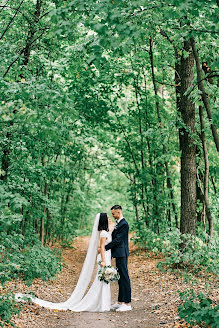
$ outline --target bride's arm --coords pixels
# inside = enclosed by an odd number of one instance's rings
[[[101,264],[102,268],[104,266],[106,266],[105,259],[105,249],[106,237],[101,237],[100,240],[100,252],[102,261]]]

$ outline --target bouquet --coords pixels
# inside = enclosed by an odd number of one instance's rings
[[[120,278],[119,274],[116,268],[115,268],[110,265],[102,267],[101,267],[98,272],[98,279],[101,281],[103,281],[108,284],[111,280],[111,282],[118,281]],[[101,261],[97,263],[100,265],[101,263]]]

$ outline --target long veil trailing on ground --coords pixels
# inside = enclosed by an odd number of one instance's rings
[[[23,298],[29,297],[33,302],[41,306],[52,309],[63,310],[74,310],[74,306],[76,306],[82,299],[91,280],[92,275],[97,255],[97,250],[99,239],[98,226],[100,215],[100,213],[97,213],[95,221],[93,227],[91,238],[89,243],[89,247],[86,256],[79,278],[76,286],[73,292],[69,298],[65,302],[55,303],[48,301],[43,300],[29,295],[18,293],[14,296],[17,301],[23,301]]]

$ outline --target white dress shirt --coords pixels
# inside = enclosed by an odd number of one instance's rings
[[[123,216],[121,219],[117,220],[117,224],[124,218]]]

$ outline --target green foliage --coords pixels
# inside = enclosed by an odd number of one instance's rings
[[[0,295],[0,316],[2,323],[0,321],[0,327],[2,327],[4,326],[3,322],[12,324],[10,325],[13,326],[15,325],[10,321],[12,316],[19,313],[22,307],[15,303],[14,295],[11,293],[6,293],[8,294]]]
[[[188,234],[181,234],[177,228],[168,229],[158,235],[149,229],[141,227],[141,229],[137,230],[133,238],[135,242],[156,254],[162,253],[165,257],[164,261],[159,262],[158,267],[161,268],[168,267],[170,270],[179,268],[185,270],[196,272],[201,269],[218,274],[219,270],[218,260],[219,246],[218,237],[216,236],[209,240],[208,234],[200,233],[199,237]]]
[[[13,326],[10,320],[13,315],[20,313],[21,306],[15,303],[13,292],[8,293],[7,282],[13,279],[23,279],[28,285],[32,283],[35,278],[39,278],[46,280],[53,278],[62,268],[62,261],[60,252],[52,250],[48,247],[43,247],[37,236],[30,232],[24,236],[15,232],[8,234],[4,231],[0,231],[0,243],[1,247],[0,252],[1,252],[0,263],[0,282],[1,286],[0,307],[0,315],[2,322],[10,323]]]
[[[57,251],[53,251],[48,247],[43,247],[39,240],[35,239],[34,245],[30,245],[33,243],[33,240],[23,238],[23,236],[16,234],[7,236],[6,234],[1,234],[1,243],[2,247],[0,267],[0,280],[1,284],[11,280],[11,279],[18,278],[26,280],[29,285],[32,282],[34,278],[40,278],[44,280],[48,280],[61,270],[61,259],[60,255]],[[30,243],[28,246],[28,240]]]
[[[19,258],[21,260],[18,271],[18,275],[23,277],[28,283],[32,282],[34,278],[40,278],[44,280],[47,280],[51,278],[60,271],[62,267],[60,263],[60,258],[59,254],[54,252],[48,247],[44,247],[39,244],[29,248],[25,249],[22,254]]]
[[[219,316],[218,312],[219,308],[219,305],[213,304],[212,300],[205,295],[201,293],[202,294],[196,294],[193,289],[188,291],[180,293],[180,297],[182,304],[178,308],[180,318],[185,320],[189,324],[193,325],[197,324],[201,327],[206,327],[217,328],[219,325]]]
[[[209,78],[209,73],[217,74],[217,5],[215,1],[177,0],[171,2],[149,1],[60,1],[23,1],[18,11],[13,0],[3,1],[0,11],[1,24],[0,31],[1,60],[0,71],[0,160],[1,164],[0,173],[0,279],[2,283],[14,278],[24,278],[31,282],[36,276],[47,280],[60,270],[59,255],[40,245],[39,239],[43,240],[44,245],[59,241],[63,247],[70,246],[76,235],[89,234],[96,213],[106,211],[115,203],[121,203],[124,208],[124,214],[130,223],[135,220],[136,237],[154,253],[163,252],[167,266],[191,265],[197,270],[200,265],[211,271],[216,271],[217,234],[210,242],[203,232],[209,229],[202,215],[198,237],[182,236],[175,227],[179,227],[181,186],[180,181],[180,171],[179,128],[186,127],[176,108],[176,86],[175,75],[180,75],[176,66],[182,56],[187,57],[189,53],[182,49],[184,41],[194,37],[202,64],[206,62],[210,70],[203,72],[204,83],[212,113],[213,123],[217,120],[217,100],[218,87],[215,77]],[[217,153],[213,142],[209,120],[204,116],[206,138],[210,165],[209,200],[213,220],[217,213],[216,201]],[[205,166],[201,143],[199,139],[200,123],[196,118],[197,133],[193,135],[199,151],[197,155],[201,184],[203,188]],[[187,93],[195,104],[197,112],[202,101],[196,79]],[[153,62],[157,95],[153,84],[149,39],[153,44]],[[202,197],[198,201],[198,210],[203,214],[204,205]],[[214,229],[218,230],[218,226],[214,219]],[[184,253],[180,251],[184,244]]]

